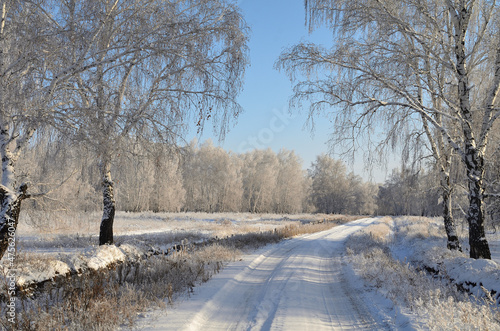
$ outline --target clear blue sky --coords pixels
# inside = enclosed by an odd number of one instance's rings
[[[292,84],[284,73],[281,73],[273,68],[275,62],[283,50],[302,40],[306,40],[325,45],[330,45],[332,41],[329,31],[325,29],[317,31],[310,35],[305,24],[304,0],[240,0],[239,5],[251,30],[249,47],[251,66],[246,70],[244,90],[239,97],[239,102],[244,109],[235,126],[231,127],[223,142],[218,142],[208,126],[198,140],[203,141],[211,139],[226,150],[241,153],[257,148],[261,149],[270,148],[277,152],[282,148],[295,151],[304,161],[304,168],[308,168],[319,154],[329,152],[327,142],[330,136],[332,123],[325,117],[316,118],[313,136],[305,126],[307,118],[307,109],[290,115],[288,111],[288,100],[292,93]],[[368,180],[370,175],[363,171],[363,161],[361,155],[350,168],[357,174]],[[372,179],[377,182],[383,182],[387,173],[382,169],[373,169]]]

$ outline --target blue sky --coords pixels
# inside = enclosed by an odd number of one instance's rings
[[[236,125],[231,127],[223,142],[218,142],[208,126],[198,138],[201,142],[211,138],[216,145],[237,153],[242,153],[255,148],[271,148],[276,152],[283,148],[295,151],[304,160],[304,168],[308,168],[319,154],[329,152],[327,143],[332,125],[326,117],[317,117],[315,123],[315,129],[313,135],[305,126],[307,119],[307,110],[288,114],[288,100],[292,93],[292,84],[285,74],[274,69],[274,63],[282,51],[302,40],[306,40],[325,45],[332,44],[331,35],[327,29],[322,29],[310,35],[305,24],[305,14],[303,0],[240,0],[239,5],[247,22],[251,29],[249,48],[251,65],[246,71],[244,89],[238,99],[245,111],[238,117]],[[363,170],[363,160],[360,156],[350,168],[366,180],[370,179],[369,174]],[[380,169],[373,169],[372,179],[377,182],[383,182],[387,173]]]

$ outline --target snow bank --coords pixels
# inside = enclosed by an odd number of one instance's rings
[[[48,260],[44,264],[34,268],[23,268],[20,270],[18,270],[17,282],[16,282],[19,288],[24,288],[28,287],[32,284],[37,284],[56,277],[62,275],[68,275],[71,271],[70,267],[65,263],[61,261],[57,260]]]
[[[125,244],[119,247],[112,245],[107,245],[89,248],[79,255],[73,256],[61,255],[57,258],[53,257],[45,257],[41,256],[28,263],[24,266],[16,270],[16,283],[20,289],[26,289],[49,281],[53,281],[57,278],[61,277],[63,278],[75,274],[81,274],[88,271],[96,271],[108,268],[114,265],[128,261],[137,261],[146,255],[147,251],[131,245]]]
[[[125,253],[116,246],[104,245],[106,246],[100,246],[93,252],[91,252],[85,262],[88,269],[97,270],[105,268],[109,265],[119,262],[124,262],[126,258]]]
[[[451,260],[445,260],[443,264],[448,275],[455,282],[465,287],[472,293],[476,295],[482,292],[480,286],[482,286],[494,294],[495,294],[500,294],[500,267],[496,262],[489,260],[475,260],[468,258],[456,258]],[[500,299],[498,295],[495,298]]]
[[[489,291],[494,298],[498,301],[500,300],[500,265],[494,261],[481,259],[477,260],[466,257],[464,253],[458,252],[453,252],[443,247],[431,247],[422,252],[423,246],[415,252],[421,251],[421,254],[415,254],[411,256],[412,263],[415,263],[425,269],[441,277],[448,279],[473,295],[477,297],[483,297],[485,294],[483,288]]]
[[[449,280],[476,297],[482,297],[486,295],[483,288],[490,292],[496,301],[500,302],[500,264],[492,260],[476,259],[468,258],[465,253],[457,251],[451,251],[446,248],[445,232],[439,219],[422,218],[418,219],[410,218],[399,218],[394,221],[395,237],[394,243],[391,249],[392,255],[401,261],[405,259],[413,265],[430,272],[438,276]]]
[[[499,320],[500,313],[493,301],[498,299],[497,289],[500,284],[499,265],[493,261],[468,259],[463,253],[446,250],[446,240],[443,229],[439,221],[425,218],[406,217],[394,219],[381,219],[386,225],[375,224],[351,236],[346,245],[347,260],[357,275],[362,277],[370,289],[385,296],[394,304],[395,316],[408,317],[408,324],[403,326],[404,318],[397,325],[396,329],[467,330],[500,330]],[[473,294],[476,299],[484,298],[485,300],[472,300],[468,294],[461,290],[466,290]],[[435,278],[422,270],[430,271]],[[492,295],[483,290],[481,286],[485,287]]]

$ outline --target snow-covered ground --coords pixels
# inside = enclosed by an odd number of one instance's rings
[[[197,288],[193,294],[167,312],[157,312],[140,323],[140,329],[145,330],[323,330],[339,329],[346,330],[371,329],[383,329],[388,327],[380,316],[372,315],[366,305],[364,298],[358,296],[356,290],[351,288],[345,277],[344,267],[342,262],[343,244],[348,235],[374,222],[377,219],[363,219],[319,233],[301,236],[267,247],[245,257],[242,261],[233,263],[207,283]]]
[[[496,307],[472,301],[446,282],[454,275],[456,281],[478,283],[470,287],[478,296],[482,285],[493,291],[500,290],[500,266],[492,261],[476,261],[466,258],[464,254],[447,252],[444,240],[439,234],[442,227],[438,220],[409,218],[372,218],[352,222],[318,234],[301,236],[260,250],[247,256],[239,262],[232,263],[220,274],[207,283],[195,289],[194,293],[165,311],[156,311],[139,321],[139,328],[146,330],[270,330],[391,329],[404,330],[427,329],[478,329],[500,330],[500,316]],[[369,236],[352,237],[351,240],[375,238],[380,235],[395,259],[390,264],[367,256],[363,262],[344,256],[344,248],[349,235],[363,232]],[[438,264],[449,268],[447,275],[434,280],[408,264],[409,259],[417,266],[442,260]],[[489,238],[493,248],[497,247],[495,238],[492,234]],[[379,274],[373,276],[362,269],[368,269]],[[378,227],[385,227],[386,231],[378,235]],[[414,289],[408,284],[420,282]],[[365,264],[370,263],[381,263],[376,267]],[[494,250],[494,258],[498,259],[498,251]]]
[[[295,237],[274,245],[270,245],[243,256],[240,261],[230,263],[223,271],[208,282],[196,287],[190,295],[183,296],[166,309],[140,314],[138,329],[161,330],[189,329],[193,330],[250,329],[304,330],[309,329],[439,329],[456,328],[500,330],[498,303],[483,302],[489,291],[495,301],[500,294],[500,233],[487,233],[494,261],[472,260],[467,258],[467,242],[462,238],[465,253],[447,251],[442,223],[437,219],[409,217],[393,218],[386,217],[359,220],[319,233]],[[297,215],[293,216],[238,214],[188,214],[118,213],[115,230],[118,247],[96,247],[98,223],[79,220],[57,234],[47,233],[22,225],[18,236],[22,255],[39,254],[38,270],[28,270],[18,278],[25,282],[64,272],[67,268],[97,269],[112,262],[143,254],[147,247],[164,247],[186,241],[192,242],[209,238],[230,236],[239,233],[264,231],[293,224],[325,219],[327,215]],[[481,305],[473,302],[447,283],[452,280],[475,295]],[[431,269],[439,276],[434,279],[420,271]]]
[[[466,239],[462,238],[464,253],[447,251],[442,220],[417,217],[406,217],[394,218],[384,217],[372,225],[354,234],[346,243],[348,260],[358,276],[364,279],[366,289],[379,293],[390,300],[390,304],[395,312],[408,319],[409,327],[420,329],[451,330],[500,330],[500,312],[498,305],[500,298],[500,265],[494,261],[484,260],[475,260],[468,258]],[[488,238],[492,244],[496,242],[495,236],[491,233]]]
[[[16,273],[18,286],[24,286],[50,279],[56,276],[77,273],[87,270],[96,270],[126,259],[137,259],[151,250],[166,251],[174,245],[195,243],[215,238],[225,238],[233,235],[269,231],[294,225],[308,223],[328,219],[338,219],[338,216],[315,214],[283,215],[271,214],[233,213],[154,213],[150,212],[138,213],[118,212],[115,217],[114,228],[116,246],[97,246],[99,223],[99,214],[77,214],[49,227],[41,227],[33,226],[26,222],[21,222],[17,231],[18,251]],[[0,261],[0,271],[2,266],[2,261]]]

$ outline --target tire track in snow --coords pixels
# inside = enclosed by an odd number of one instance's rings
[[[365,307],[363,300],[350,292],[342,271],[342,255],[344,241],[350,234],[371,223],[375,219],[363,219],[322,232],[294,238],[270,247],[248,260],[231,264],[212,280],[196,289],[194,295],[172,310],[165,316],[161,316],[144,330],[315,330],[337,330],[379,329],[384,327],[378,325]]]

